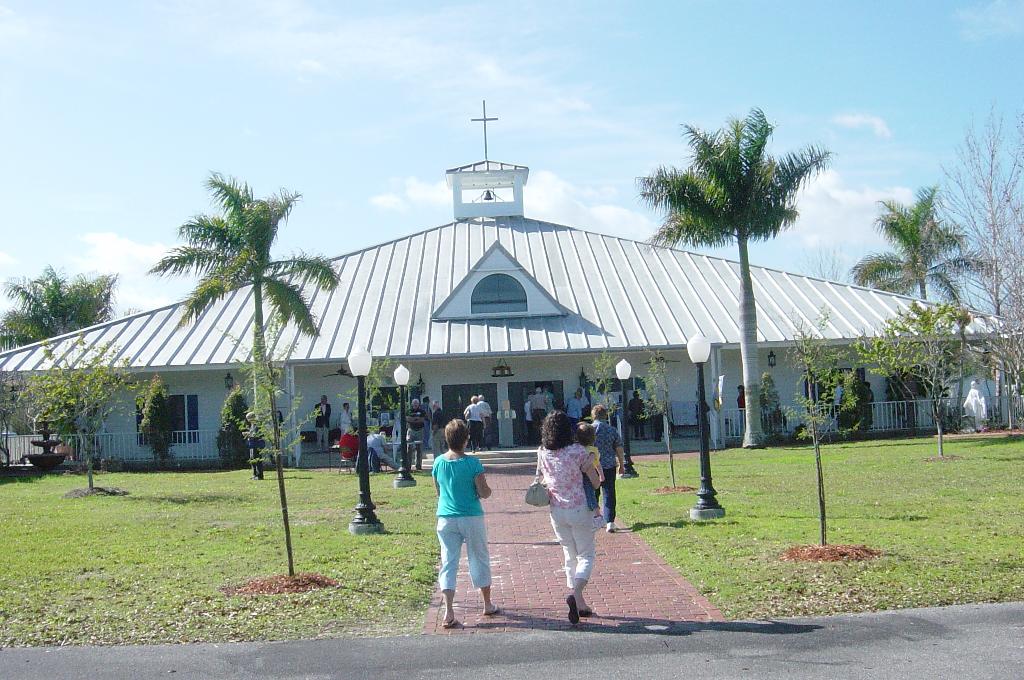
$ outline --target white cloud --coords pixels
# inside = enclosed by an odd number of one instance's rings
[[[146,273],[169,249],[167,245],[159,243],[141,243],[112,232],[89,232],[79,237],[85,247],[69,260],[78,271],[119,274],[119,282],[116,294],[118,307],[122,310],[129,309],[148,310],[176,301],[186,293],[191,283],[186,279],[174,279],[151,276]]]
[[[1024,34],[1024,0],[993,0],[993,1],[961,9],[956,11],[955,17],[960,24],[962,37],[969,40],[980,40],[1012,36]]]
[[[879,202],[885,200],[913,202],[913,192],[910,188],[898,186],[884,188],[866,187],[857,188],[848,186],[840,174],[834,170],[827,170],[803,190],[798,202],[800,216],[793,228],[784,232],[783,238],[797,240],[802,248],[817,248],[825,246],[870,249],[881,247],[883,243],[874,228],[874,221],[879,212]]]
[[[648,215],[623,206],[615,189],[608,186],[580,186],[572,184],[549,171],[536,171],[531,173],[528,183],[524,190],[524,209],[528,217],[632,239],[645,240],[654,232],[656,225]],[[418,208],[431,209],[452,205],[452,193],[443,180],[431,184],[412,176],[401,180],[403,190],[374,195],[369,202],[380,209],[404,212]]]
[[[647,214],[622,206],[614,188],[606,186],[589,187],[575,185],[548,171],[533,172],[524,191],[525,212],[531,217],[626,238],[645,240],[653,234],[656,228],[655,223]]]
[[[402,184],[402,189],[373,196],[370,200],[371,205],[384,210],[405,212],[412,207],[444,207],[450,205],[452,200],[451,190],[447,187],[445,179],[432,183],[421,180],[415,177],[409,177],[402,179],[392,179],[392,184]]]
[[[866,128],[871,130],[876,137],[889,139],[892,135],[891,131],[884,119],[878,116],[867,114],[850,113],[837,115],[832,118],[833,123],[842,127],[852,129]]]
[[[384,210],[393,210],[404,211],[407,207],[404,200],[395,193],[387,193],[374,196],[370,198],[370,204]]]

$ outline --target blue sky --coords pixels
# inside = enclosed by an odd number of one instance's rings
[[[817,252],[836,252],[846,265],[879,245],[871,224],[881,198],[910,199],[916,187],[941,181],[967,126],[995,110],[1010,117],[1024,110],[1024,2],[820,2],[468,3],[350,3],[295,0],[114,2],[95,3],[0,0],[0,201],[4,207],[0,255],[0,278],[36,274],[47,262],[70,271],[117,271],[122,275],[121,308],[148,308],[180,297],[189,282],[157,280],[143,273],[175,239],[177,226],[194,213],[211,210],[202,182],[212,169],[248,180],[261,195],[285,186],[305,195],[281,237],[280,253],[303,250],[332,256],[451,220],[451,206],[443,184],[443,169],[482,157],[479,125],[470,123],[484,97],[499,121],[491,126],[490,157],[531,166],[526,205],[527,215],[634,238],[648,237],[659,219],[637,203],[634,179],[661,164],[686,164],[680,123],[716,127],[758,105],[777,125],[775,152],[817,142],[835,152],[834,164],[802,195],[800,224],[774,243],[754,246],[753,262],[800,271]]]

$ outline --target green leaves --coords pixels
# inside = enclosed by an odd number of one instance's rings
[[[955,302],[959,300],[960,294],[957,283],[960,276],[980,271],[981,265],[979,259],[967,251],[965,234],[956,226],[943,222],[938,215],[938,187],[926,187],[918,190],[915,202],[909,206],[893,201],[881,202],[883,211],[876,220],[876,229],[895,250],[885,253],[868,255],[855,265],[851,272],[856,283],[896,293],[926,297],[929,286],[936,290],[941,298]]]
[[[70,279],[63,273],[48,265],[39,277],[32,279],[11,280],[4,285],[4,294],[15,303],[13,308],[4,313],[0,326],[0,342],[23,345],[66,334],[111,319],[113,315],[114,293],[118,280],[116,275],[100,275],[90,278],[82,274]]]
[[[648,206],[665,214],[663,224],[651,242],[660,245],[688,244],[698,246],[723,246],[736,239],[757,240],[772,238],[797,219],[796,194],[807,181],[827,166],[831,154],[821,147],[811,146],[786,155],[778,161],[767,154],[766,149],[774,130],[762,111],[754,108],[744,120],[732,119],[720,131],[708,132],[693,126],[686,126],[684,135],[692,151],[691,165],[685,170],[667,167],[658,168],[651,176],[639,178],[637,182],[641,200]]]

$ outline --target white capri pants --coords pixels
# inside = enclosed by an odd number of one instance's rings
[[[438,578],[438,585],[441,590],[455,590],[456,578],[463,545],[465,542],[471,580],[475,588],[482,588],[491,586],[491,572],[484,517],[478,516],[438,517],[436,529],[441,549],[441,562]]]
[[[550,507],[551,523],[557,538],[563,549],[567,587],[572,588],[576,579],[589,581],[595,558],[595,528],[593,522],[593,513],[584,505],[574,508],[562,508],[552,505]]]

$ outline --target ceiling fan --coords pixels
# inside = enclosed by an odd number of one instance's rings
[[[644,361],[645,364],[650,365],[656,362],[661,362],[680,363],[680,360],[675,360],[666,358],[665,356],[659,353]]]
[[[351,377],[351,374],[346,367],[340,367],[331,373],[323,375],[324,378],[329,377]]]

